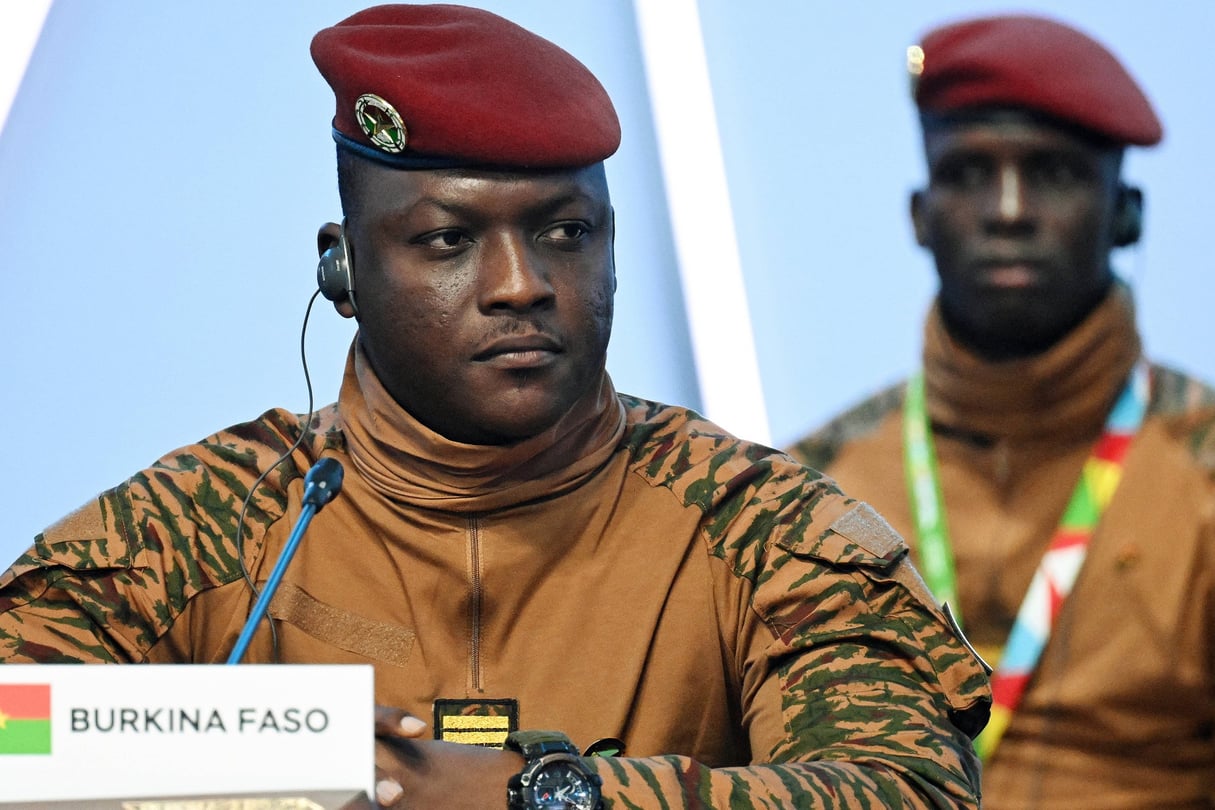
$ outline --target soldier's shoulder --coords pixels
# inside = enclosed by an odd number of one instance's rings
[[[697,502],[706,507],[724,492],[735,490],[757,491],[778,484],[783,491],[796,486],[834,486],[830,479],[815,470],[808,469],[784,452],[762,443],[741,438],[690,409],[621,394],[626,411],[626,428],[622,442],[628,454],[631,468],[654,484],[678,491],[687,503]]]
[[[678,508],[699,512],[701,534],[712,554],[727,560],[739,575],[754,574],[762,568],[767,549],[784,536],[800,537],[820,532],[852,504],[828,476],[806,467],[779,450],[760,443],[740,439],[713,422],[688,409],[622,395],[628,417],[623,441],[628,453],[630,470],[651,488],[673,494]]]
[[[1162,421],[1171,435],[1184,444],[1196,463],[1209,472],[1215,475],[1215,388],[1189,374],[1163,364],[1153,363],[1151,367],[1152,390],[1148,416]]]
[[[342,441],[335,408],[320,410],[307,432],[305,418],[274,409],[251,421],[230,427],[172,451],[88,502],[38,535],[30,549],[0,575],[0,611],[35,611],[48,627],[43,636],[52,641],[23,644],[0,629],[0,659],[7,653],[37,660],[111,660],[125,655],[136,661],[157,641],[196,595],[243,577],[242,560],[251,560],[262,552],[266,531],[285,514],[287,484],[304,475],[313,457]],[[82,614],[106,618],[108,639],[125,639],[120,649],[102,641],[78,620]]]
[[[344,448],[345,442],[336,405],[330,405],[310,415],[300,415],[281,408],[268,410],[256,418],[220,430],[195,443],[165,455],[156,464],[173,467],[176,459],[195,458],[220,465],[264,471],[280,459],[291,458],[298,451],[300,460],[316,457],[325,450]]]
[[[893,414],[902,410],[907,381],[901,381],[883,389],[859,402],[832,419],[819,429],[799,439],[785,450],[808,467],[827,470],[845,446],[872,433]]]
[[[738,436],[692,409],[682,406],[667,404],[620,393],[620,399],[625,408],[626,425],[622,443],[634,465],[650,474],[679,477],[700,464],[709,463],[714,466],[729,465],[731,461],[748,466],[756,464],[791,464],[792,460],[783,452],[765,444]]]
[[[255,538],[285,507],[287,486],[306,472],[312,456],[342,440],[333,408],[315,414],[311,431],[305,434],[303,417],[275,408],[252,420],[216,432],[196,442],[172,450],[48,528],[36,538],[31,554],[42,560],[86,560],[96,564],[123,567],[146,563],[149,556],[192,555],[196,543],[210,543],[218,549],[231,541],[232,528],[244,518],[247,531]]]

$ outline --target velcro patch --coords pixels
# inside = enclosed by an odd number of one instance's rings
[[[867,503],[860,503],[830,524],[830,529],[841,535],[873,556],[888,561],[894,561],[907,552],[907,546],[899,534]]]
[[[434,732],[436,740],[500,749],[504,747],[507,735],[518,730],[518,701],[514,699],[484,700],[439,699],[434,702]]]

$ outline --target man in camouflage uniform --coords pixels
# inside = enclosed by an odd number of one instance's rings
[[[338,99],[334,126],[345,223],[322,228],[322,291],[359,324],[338,402],[309,421],[277,409],[172,453],[46,531],[0,580],[0,657],[9,662],[221,662],[230,654],[253,601],[251,581],[263,586],[301,511],[305,474],[319,458],[339,460],[347,472],[340,496],[318,513],[269,608],[276,632],[257,632],[245,660],[374,664],[379,714],[377,757],[377,801],[386,807],[506,807],[508,779],[535,764],[534,742],[568,748],[558,733],[511,734],[510,729],[559,729],[582,751],[624,747],[621,756],[576,758],[553,791],[578,808],[975,807],[979,793],[971,736],[983,726],[990,701],[986,673],[910,568],[905,544],[872,510],[782,454],[739,440],[687,410],[617,394],[604,368],[615,284],[612,212],[602,163],[619,144],[618,119],[600,84],[566,52],[496,16],[462,7],[395,6],[368,9],[315,36],[312,54]]]
[[[1140,194],[1119,180],[1124,147],[1157,143],[1163,132],[1155,114],[1134,80],[1104,47],[1066,25],[1032,16],[965,20],[933,31],[913,53],[929,178],[912,202],[915,233],[935,258],[941,287],[924,329],[923,374],[880,393],[800,442],[792,452],[870,501],[909,539],[933,592],[951,603],[980,652],[996,667],[992,720],[979,739],[985,808],[1207,808],[1215,806],[1215,435],[1215,390],[1143,358],[1129,292],[1111,273],[1110,252],[1139,238]]]

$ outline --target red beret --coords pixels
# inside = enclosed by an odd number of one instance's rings
[[[1024,109],[1085,129],[1118,145],[1152,145],[1162,140],[1162,127],[1143,91],[1116,58],[1105,47],[1079,31],[1050,19],[1023,15],[989,17],[960,22],[935,29],[923,38],[918,54],[913,48],[909,66],[915,82],[914,99],[924,113],[947,115],[978,108],[1009,107]]]
[[[454,5],[399,5],[370,7],[315,35],[311,44],[312,58],[337,97],[333,133],[337,143],[378,161],[403,168],[488,167],[536,169],[573,168],[599,163],[616,151],[620,141],[619,121],[607,92],[583,64],[553,43],[487,11]]]

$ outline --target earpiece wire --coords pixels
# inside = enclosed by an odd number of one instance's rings
[[[260,591],[253,580],[245,562],[243,545],[245,519],[254,494],[268,476],[272,472],[294,453],[312,431],[312,424],[314,413],[314,396],[306,356],[306,331],[312,307],[321,291],[317,290],[310,297],[301,327],[300,340],[300,357],[307,391],[308,409],[303,428],[297,438],[251,485],[244,499],[238,520],[235,539],[236,551],[242,577],[250,589],[252,596],[250,608],[260,596]],[[272,639],[272,661],[277,663],[279,658],[279,643],[276,626],[273,618],[267,617]]]

